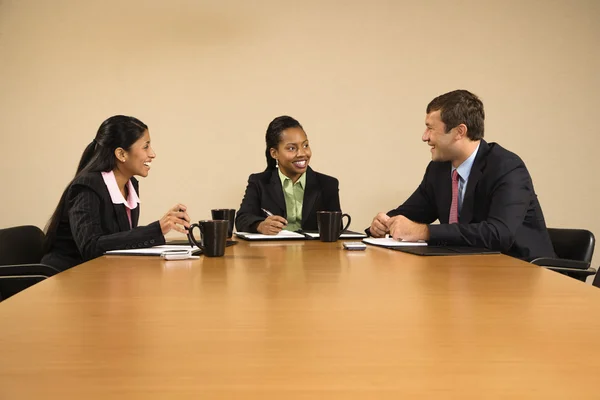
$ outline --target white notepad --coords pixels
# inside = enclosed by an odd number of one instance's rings
[[[191,247],[188,245],[161,245],[148,248],[129,249],[117,250],[113,250],[105,252],[106,255],[129,255],[152,256],[160,256],[167,251],[172,250],[184,250],[182,249],[190,250],[190,253],[194,253],[200,249],[196,246]]]
[[[274,235],[267,235],[256,233],[240,232],[236,232],[235,235],[243,239],[250,240],[275,240],[306,239],[306,236],[300,233],[290,231],[282,230],[278,234]]]
[[[347,231],[342,233],[341,232],[340,239],[357,239],[366,238],[367,236],[366,234],[358,232]],[[312,238],[317,239],[321,238],[319,232],[304,232],[304,234],[311,237]]]
[[[389,247],[418,246],[427,246],[427,243],[424,241],[399,241],[392,238],[367,238],[362,240],[365,243],[374,245],[378,246]]]

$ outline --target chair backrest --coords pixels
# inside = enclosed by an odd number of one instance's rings
[[[589,263],[591,263],[595,245],[595,238],[591,231],[580,229],[570,229],[548,228],[548,232],[555,252],[558,258],[582,261]]]
[[[0,229],[0,265],[28,264],[39,263],[44,255],[44,248],[45,234],[36,226],[27,225],[8,228]]]
[[[4,300],[41,281],[47,279],[47,277],[43,275],[30,275],[26,276],[0,276],[0,301]]]

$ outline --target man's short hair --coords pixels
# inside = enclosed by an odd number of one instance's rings
[[[447,132],[461,124],[465,124],[467,128],[467,137],[474,141],[484,138],[484,124],[485,114],[483,104],[479,98],[474,94],[466,90],[456,90],[436,97],[427,105],[426,114],[440,110],[440,116],[443,123],[445,124]]]

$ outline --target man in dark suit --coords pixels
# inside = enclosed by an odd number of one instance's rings
[[[523,161],[515,154],[494,143],[487,143],[484,139],[484,106],[477,96],[465,90],[457,90],[442,95],[432,100],[426,108],[426,129],[421,139],[431,147],[432,161],[428,166],[421,184],[405,203],[393,210],[376,215],[369,229],[370,234],[375,237],[382,237],[388,233],[394,238],[412,241],[425,240],[432,245],[448,245],[482,247],[498,251],[511,256],[528,260],[538,257],[554,257],[554,252],[546,227],[541,207],[536,196],[531,178]],[[430,225],[438,219],[440,224]]]

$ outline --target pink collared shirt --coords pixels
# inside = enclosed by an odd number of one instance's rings
[[[140,202],[140,200],[130,179],[128,182],[127,187],[128,196],[126,200],[119,189],[113,170],[109,172],[101,172],[105,184],[109,192],[113,204],[124,204],[129,222],[130,228],[132,228],[131,210],[136,208]]]

